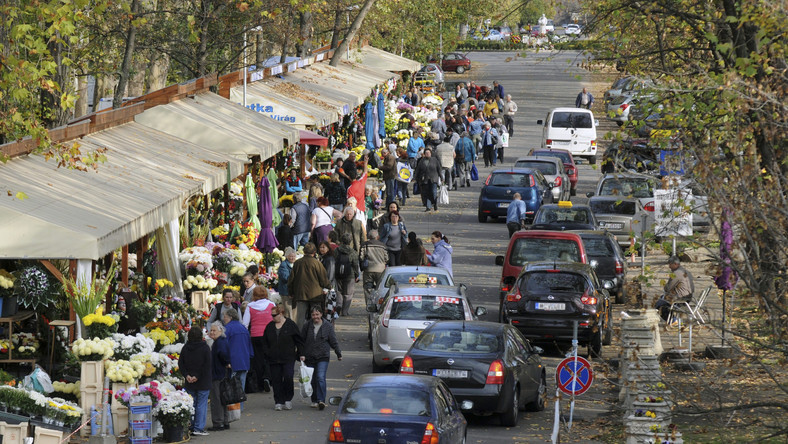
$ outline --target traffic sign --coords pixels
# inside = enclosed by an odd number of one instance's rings
[[[556,384],[558,389],[569,395],[578,395],[582,394],[588,390],[592,384],[593,378],[593,371],[589,362],[585,358],[579,357],[569,357],[565,359],[557,366],[556,373]]]

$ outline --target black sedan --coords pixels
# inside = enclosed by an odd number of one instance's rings
[[[614,235],[607,231],[580,231],[576,233],[582,238],[589,263],[594,269],[604,288],[615,295],[615,303],[623,303],[626,297],[625,282],[628,267],[623,253]]]
[[[427,328],[414,343],[401,363],[400,373],[437,376],[444,380],[459,402],[472,401],[473,405],[472,413],[482,415],[499,414],[503,426],[515,426],[518,420],[518,411],[523,408],[539,411],[544,409],[546,386],[545,368],[541,361],[541,348],[532,346],[513,326],[498,323],[475,321],[439,321]]]
[[[609,343],[612,336],[612,322],[609,294],[601,285],[596,274],[589,264],[558,262],[533,262],[525,264],[510,292],[506,296],[504,303],[504,322],[509,322],[520,330],[525,337],[535,342],[568,343],[572,341],[574,322],[578,323],[578,341],[580,345],[588,345],[589,356],[600,356],[603,342]]]
[[[383,444],[417,442],[435,444],[443,444],[465,442],[467,423],[455,399],[444,382],[437,378],[428,376],[367,374],[359,377],[350,388],[344,398],[338,396],[329,398],[329,404],[340,406],[329,430],[328,442]],[[466,401],[462,407],[468,409],[472,407],[472,403]]]

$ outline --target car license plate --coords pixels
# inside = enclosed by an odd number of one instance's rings
[[[457,379],[468,378],[468,370],[442,369],[433,369],[433,376],[442,378]]]
[[[508,208],[509,205],[511,205],[507,202],[508,203],[498,203],[498,208]]]
[[[419,337],[423,330],[409,330],[409,336],[414,340]]]
[[[549,303],[537,302],[535,305],[537,310],[554,311],[561,311],[565,310],[565,303]]]
[[[607,222],[601,224],[601,227],[604,228],[611,230],[619,230],[623,229],[624,224],[622,223],[613,223]]]
[[[552,143],[552,145],[569,145],[570,143],[570,141],[553,140]]]

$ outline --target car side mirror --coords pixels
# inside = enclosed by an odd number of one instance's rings
[[[543,125],[543,120],[540,119],[535,122],[539,125]]]
[[[588,192],[587,194],[586,192],[586,197],[588,197],[589,198],[594,196],[596,194],[593,192]]]
[[[487,311],[486,307],[481,306],[477,306],[475,310],[475,313],[477,317],[481,316],[486,315],[488,311]]]
[[[366,310],[370,313],[376,313],[378,310],[377,305],[375,304],[368,304]]]
[[[544,353],[544,349],[538,346],[533,346],[533,350],[535,354],[539,354],[540,355]]]
[[[460,405],[460,409],[465,411],[473,409],[474,404],[473,401],[468,400],[464,400]]]
[[[337,406],[339,405],[342,399],[342,397],[340,396],[333,396],[328,399],[330,405]]]
[[[495,264],[498,266],[503,266],[504,264],[504,257],[500,255],[495,257]]]

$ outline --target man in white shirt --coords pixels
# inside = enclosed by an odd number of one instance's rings
[[[517,105],[512,99],[510,94],[507,94],[505,104],[504,102],[503,110],[504,124],[510,137],[514,136],[513,135],[513,117],[518,110]]]

